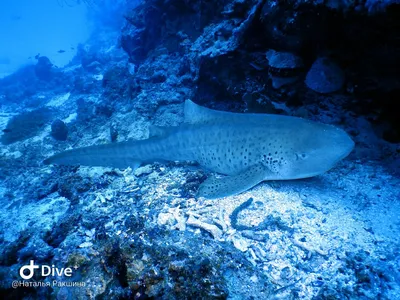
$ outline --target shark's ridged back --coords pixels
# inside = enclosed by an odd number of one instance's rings
[[[186,100],[184,113],[185,111],[184,121],[188,124],[214,124],[212,123],[221,124],[243,123],[248,124],[255,124],[267,126],[273,126],[274,128],[291,124],[295,127],[297,123],[311,122],[305,119],[283,115],[271,114],[243,113],[237,113],[210,109],[196,104],[190,100]]]

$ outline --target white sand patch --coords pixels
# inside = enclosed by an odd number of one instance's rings
[[[65,124],[66,123],[67,125],[67,123],[71,123],[71,122],[76,120],[77,116],[77,113],[73,113],[71,114],[66,118],[63,120]]]
[[[11,203],[3,203],[0,206],[0,213],[2,217],[0,221],[2,228],[8,228],[3,235],[4,240],[11,242],[19,238],[19,234],[23,231],[29,229],[32,227],[36,227],[38,231],[44,231],[51,230],[53,225],[57,223],[58,219],[68,210],[70,204],[69,200],[63,197],[52,197],[50,196],[43,200],[35,202],[29,202],[29,204],[24,204],[28,199],[23,199],[15,200]]]
[[[66,94],[54,97],[46,104],[46,106],[51,107],[59,107],[63,105],[70,97],[71,94],[70,93],[66,93]]]

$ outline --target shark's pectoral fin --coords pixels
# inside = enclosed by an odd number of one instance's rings
[[[243,192],[251,188],[264,180],[265,177],[271,172],[268,168],[261,164],[257,164],[246,169],[242,172],[238,174],[230,176],[226,176],[221,178],[211,177],[207,179],[201,184],[198,192],[198,196],[206,198],[211,199],[233,195]]]

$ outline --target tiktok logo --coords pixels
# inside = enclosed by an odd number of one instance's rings
[[[34,276],[35,270],[36,269],[40,269],[40,276],[44,277],[51,276],[53,277],[58,276],[62,276],[71,277],[72,275],[72,270],[70,267],[66,268],[58,268],[54,266],[56,265],[47,266],[49,265],[41,265],[41,269],[39,265],[35,265],[34,260],[30,260],[30,264],[29,265],[25,265],[20,268],[19,273],[21,277],[22,278],[26,280],[30,279]],[[28,269],[29,273],[25,271]],[[78,268],[76,265],[75,270]]]
[[[21,267],[19,273],[21,277],[22,278],[26,280],[31,279],[33,277],[35,268],[36,269],[39,269],[39,266],[34,264],[34,260],[30,260],[30,264],[25,266]],[[29,274],[27,275],[25,275],[24,271],[27,270],[29,271]]]

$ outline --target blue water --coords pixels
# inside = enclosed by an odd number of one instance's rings
[[[38,54],[49,57],[54,64],[59,67],[64,67],[73,57],[76,53],[77,45],[86,41],[90,34],[92,29],[92,22],[87,17],[87,11],[88,7],[82,4],[65,5],[63,1],[43,0],[34,1],[24,0],[19,0],[15,1],[2,1],[0,4],[0,18],[1,22],[0,33],[0,38],[2,46],[0,50],[0,78],[10,74],[23,65],[36,63],[34,57]],[[59,50],[64,50],[65,52],[59,54]]]

